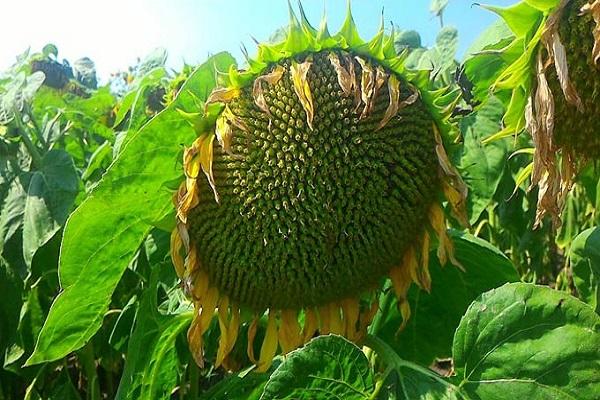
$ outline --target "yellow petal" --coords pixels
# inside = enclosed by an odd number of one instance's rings
[[[177,228],[176,228],[171,232],[170,245],[170,252],[172,261],[176,271],[177,275],[181,280],[184,274],[184,260],[181,254],[181,252],[183,245],[181,237]]]
[[[359,343],[366,337],[367,333],[367,329],[379,309],[379,305],[376,297],[368,309],[361,310],[359,317],[359,325],[358,334],[355,342]]]
[[[330,322],[330,329],[331,333],[339,335],[343,335],[345,331],[345,326],[341,316],[340,308],[339,304],[333,302],[329,304]]]
[[[382,129],[397,113],[399,109],[400,97],[400,82],[393,73],[391,74],[388,81],[389,104],[383,117],[376,130]]]
[[[190,250],[187,255],[185,259],[185,263],[184,274],[187,276],[189,276],[197,270],[199,266],[197,256],[196,246],[191,246]]]
[[[203,355],[203,338],[200,329],[199,320],[200,322],[199,314],[200,310],[198,308],[195,312],[194,317],[191,324],[187,334],[188,344],[192,355],[197,365],[202,368],[204,364]]]
[[[194,359],[198,366],[203,367],[203,335],[210,325],[210,322],[214,314],[218,298],[218,291],[213,287],[201,303],[201,308],[197,309],[195,313],[195,316],[188,331],[188,343]]]
[[[441,170],[443,174],[442,180],[443,188],[446,198],[450,203],[453,214],[458,221],[465,226],[469,226],[466,208],[466,202],[468,191],[467,187],[460,175],[449,159],[445,150],[437,125],[434,122],[433,128],[436,145],[436,152]]]
[[[318,328],[319,323],[318,322],[318,317],[316,312],[313,308],[309,308],[305,310],[304,326],[303,331],[302,337],[303,335],[303,343],[308,342],[314,335]]]
[[[407,300],[406,296],[412,281],[409,272],[404,267],[394,267],[390,272],[390,277],[398,300],[398,304],[403,320],[401,325],[399,331],[404,328],[410,316],[410,306]]]
[[[312,64],[311,60],[308,59],[300,64],[293,62],[291,68],[291,73],[294,89],[307,115],[307,122],[310,129],[313,130],[314,106],[310,87],[308,83],[307,76],[308,73]]]
[[[215,134],[219,143],[226,153],[231,154],[231,141],[233,132],[230,124],[228,120],[222,115],[216,120],[215,130]]]
[[[322,335],[326,335],[330,333],[331,333],[331,318],[329,309],[329,305],[326,305],[319,307],[319,312],[318,310],[320,323],[319,333]]]
[[[220,332],[219,339],[219,347],[218,347],[215,365],[218,368],[222,363],[226,355],[229,341],[228,338],[229,329],[228,331],[229,320],[228,318],[229,304],[228,297],[224,296],[221,300],[218,309],[218,319]]]
[[[254,354],[254,341],[257,331],[259,317],[255,316],[250,324],[248,329],[247,340],[247,354],[250,360],[253,364],[257,364]]]
[[[352,341],[356,341],[358,334],[357,327],[359,320],[359,302],[358,298],[347,298],[341,302],[342,306],[344,323],[345,337]]]
[[[200,148],[200,158],[202,169],[206,176],[213,191],[216,203],[220,202],[219,201],[219,196],[217,192],[212,169],[213,157],[213,143],[215,135],[204,135]]]
[[[297,318],[297,312],[293,310],[281,310],[281,325],[278,332],[279,341],[283,355],[299,347],[302,343],[301,328]]]
[[[257,365],[256,372],[266,372],[270,367],[277,351],[278,343],[278,338],[276,322],[275,311],[273,310],[269,310],[268,322],[264,340],[261,348],[260,357]]]
[[[208,105],[219,102],[222,103],[228,103],[240,96],[241,90],[234,88],[218,88],[213,90],[207,99],[205,105],[205,114]]]
[[[270,112],[263,93],[264,89],[262,83],[264,82],[268,84],[273,85],[277,84],[282,77],[285,71],[285,67],[278,65],[272,72],[268,74],[262,75],[255,79],[253,86],[253,96],[255,104],[264,112],[270,115]]]
[[[430,244],[430,235],[426,230],[423,234],[422,242],[421,263],[419,282],[421,283],[422,287],[429,291],[431,286],[431,279],[429,271],[429,266]]]
[[[192,292],[192,297],[194,301],[200,301],[207,296],[209,287],[209,278],[207,273],[204,270],[200,269],[195,272],[194,276]]]

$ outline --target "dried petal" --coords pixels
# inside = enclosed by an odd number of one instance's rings
[[[313,62],[308,59],[300,64],[294,62],[291,67],[291,72],[294,89],[306,113],[308,126],[313,130],[314,108],[311,90],[308,83],[307,75]]]
[[[339,58],[336,53],[332,52],[329,55],[329,59],[336,72],[337,76],[338,82],[345,96],[349,96],[352,92],[355,85],[355,77],[351,75],[349,71],[341,65],[341,62]]]
[[[273,71],[267,74],[262,75],[255,79],[253,86],[253,96],[255,104],[263,111],[269,115],[270,113],[268,106],[264,97],[263,88],[263,82],[271,85],[275,85],[281,78],[285,72],[285,67],[278,65]]]

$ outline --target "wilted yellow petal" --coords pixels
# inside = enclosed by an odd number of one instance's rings
[[[264,89],[262,85],[263,81],[264,82],[271,85],[275,85],[280,80],[283,75],[285,71],[285,67],[278,65],[273,71],[267,74],[262,75],[255,79],[253,86],[253,96],[255,104],[264,112],[270,115],[270,110],[269,112],[268,106],[264,97]]]
[[[278,343],[278,338],[275,311],[270,309],[269,311],[267,327],[264,340],[261,348],[259,361],[257,365],[256,372],[266,372],[270,367],[277,351]]]
[[[337,75],[338,84],[339,84],[344,94],[348,96],[351,94],[354,87],[355,81],[355,77],[351,76],[350,72],[342,65],[340,60],[336,53],[332,52],[329,55],[329,59]]]
[[[233,132],[229,121],[225,117],[221,115],[216,122],[215,128],[215,132],[217,139],[219,143],[226,153],[231,154],[231,140]]]
[[[388,81],[389,104],[383,117],[376,130],[379,130],[385,126],[397,113],[399,109],[400,103],[400,82],[398,78],[393,74],[391,74]]]
[[[185,259],[184,268],[184,276],[189,276],[197,270],[199,265],[198,264],[196,246],[191,246],[190,250],[187,255]]]
[[[398,304],[403,320],[401,325],[399,331],[404,328],[410,316],[410,306],[407,300],[406,296],[412,282],[409,271],[405,267],[397,267],[391,269],[389,274],[398,300]]]
[[[210,322],[214,314],[214,313],[218,299],[218,292],[216,288],[210,288],[206,297],[199,302],[201,304],[201,308],[197,309],[196,313],[188,332],[188,342],[194,359],[198,366],[203,367],[203,335],[210,325]]]
[[[202,169],[206,176],[213,191],[215,200],[218,204],[219,200],[219,196],[217,192],[212,169],[213,157],[213,143],[215,136],[211,134],[202,137],[203,139],[200,146],[200,158]]]
[[[319,307],[319,316],[320,324],[319,333],[322,335],[326,335],[330,333],[331,333],[331,322],[330,324],[331,318],[329,308],[329,304]]]
[[[238,307],[231,305],[231,307],[227,297],[223,297],[219,305],[218,312],[218,316],[220,331],[219,347],[217,353],[215,367],[219,367],[231,352],[237,339],[239,329],[240,317],[240,312]]]
[[[316,312],[313,308],[309,308],[305,310],[304,324],[302,336],[303,336],[303,343],[308,342],[314,335],[318,328],[318,317]]]
[[[354,57],[361,66],[362,69],[361,74],[361,83],[360,90],[361,100],[364,105],[360,118],[363,118],[367,116],[371,109],[373,95],[375,90],[376,76],[375,72],[372,68],[368,63],[368,62],[360,57]]]
[[[430,235],[426,230],[423,234],[422,243],[421,260],[421,264],[419,282],[421,283],[422,287],[429,291],[431,286],[431,279],[429,271],[429,266],[430,244]]]
[[[199,320],[200,322],[199,313],[200,309],[196,309],[194,315],[194,317],[191,324],[187,334],[188,344],[193,357],[197,365],[202,368],[204,364],[203,355],[203,337],[200,329]]]
[[[180,236],[177,227],[171,232],[170,245],[170,252],[172,261],[176,271],[177,275],[181,280],[184,274],[184,260],[181,253],[183,246],[182,240]]]
[[[329,303],[330,323],[330,332],[334,334],[340,335],[344,335],[344,325],[341,314],[340,309],[340,305],[335,302]]]
[[[446,219],[442,207],[438,204],[436,204],[431,207],[430,216],[431,225],[439,240],[437,252],[438,258],[442,267],[450,258],[451,263],[464,271],[462,264],[455,258],[453,241],[449,237],[447,233]]]
[[[226,356],[228,343],[228,329],[229,321],[228,317],[229,305],[229,301],[227,296],[224,296],[221,300],[218,309],[218,319],[220,332],[219,339],[219,345],[216,358],[215,367],[219,367]]]
[[[195,272],[193,280],[193,284],[192,297],[194,301],[200,301],[207,296],[208,291],[209,287],[209,278],[207,273],[204,270],[200,269]]]
[[[600,0],[595,0],[590,3],[584,5],[581,9],[581,13],[591,13],[592,16],[596,24],[593,31],[594,41],[594,45],[592,55],[594,62],[597,63],[600,61]]]
[[[250,360],[253,364],[257,364],[254,354],[254,341],[257,331],[258,323],[259,319],[258,316],[255,316],[250,324],[248,329],[247,340],[247,354]]]
[[[218,88],[213,90],[207,99],[205,105],[205,112],[206,114],[206,109],[208,105],[219,102],[222,103],[229,103],[240,95],[240,90],[236,88]]]
[[[294,310],[281,310],[281,326],[279,327],[278,336],[283,355],[299,347],[302,343],[301,328],[297,318],[297,312]]]
[[[367,328],[371,323],[375,315],[379,309],[379,304],[376,297],[368,309],[361,309],[359,317],[359,328],[355,343],[359,343],[366,337],[367,333]]]
[[[443,188],[446,198],[450,203],[452,209],[452,213],[463,226],[469,226],[466,208],[466,202],[468,189],[457,170],[450,161],[444,147],[437,125],[434,122],[433,127],[436,144],[436,152],[441,170],[443,174],[442,181]]]
[[[347,298],[341,302],[343,312],[344,328],[345,333],[344,334],[349,340],[353,341],[357,339],[357,328],[359,317],[359,302],[358,298]]]
[[[291,73],[294,89],[306,113],[308,126],[312,131],[313,127],[314,108],[311,90],[308,83],[307,75],[312,64],[311,60],[308,59],[300,64],[293,62],[291,68]]]

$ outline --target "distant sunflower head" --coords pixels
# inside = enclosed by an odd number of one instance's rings
[[[427,91],[428,73],[406,71],[401,57],[394,52],[394,37],[384,35],[383,29],[367,44],[358,37],[350,12],[340,33],[330,37],[324,24],[319,31],[309,25],[301,8],[302,23],[292,15],[287,40],[275,45],[259,45],[259,58],[250,60],[246,71],[230,70],[227,85],[214,90],[207,100],[196,140],[184,153],[185,178],[174,198],[177,211],[177,226],[172,235],[173,261],[197,308],[188,337],[196,362],[203,363],[202,339],[217,309],[221,337],[215,364],[226,364],[237,338],[242,319],[240,309],[255,315],[248,328],[248,357],[264,372],[280,347],[283,354],[293,350],[317,334],[336,333],[360,343],[377,308],[376,292],[384,276],[391,277],[404,318],[410,313],[405,295],[412,280],[428,290],[430,282],[427,266],[432,234],[438,238],[438,253],[442,262],[453,257],[441,201],[445,196],[461,221],[466,189],[446,155],[442,137],[447,138],[450,128],[445,117],[457,96]],[[253,343],[259,319],[268,312],[264,341],[258,358],[254,356]]]
[[[493,53],[505,64],[491,84],[492,92],[510,97],[504,121],[504,129],[490,139],[506,137],[527,129],[531,135],[535,149],[533,162],[528,169],[531,173],[531,187],[539,187],[536,224],[547,214],[551,216],[556,227],[560,225],[560,215],[576,174],[588,161],[600,158],[600,29],[600,0],[555,0],[542,2],[525,1],[507,8],[488,7],[500,15],[515,34],[514,40],[499,51],[485,52],[467,63],[467,70],[475,80],[475,86],[479,86],[479,95],[486,96],[490,85],[486,78],[479,80],[483,67],[477,59],[489,59]]]

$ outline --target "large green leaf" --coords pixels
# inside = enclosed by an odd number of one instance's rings
[[[453,400],[462,399],[464,395],[459,388],[433,371],[403,359],[386,343],[377,337],[369,336],[366,341],[366,346],[372,348],[383,361],[386,366],[387,377],[383,376],[384,381],[377,382],[376,386],[380,386],[377,399],[426,400]]]
[[[360,349],[350,342],[338,336],[329,335],[315,338],[305,346],[289,354],[284,361],[274,372],[265,387],[261,400],[280,399],[298,400],[305,399],[309,400],[328,399],[362,400],[370,399],[374,388],[374,376],[367,359]]]
[[[158,270],[161,266],[156,266],[153,272],[152,282],[142,298],[134,331],[130,339],[127,351],[128,357],[116,397],[120,400],[131,399],[140,400],[169,399],[171,393],[177,384],[180,363],[177,357],[177,350],[175,344],[175,340],[188,326],[192,318],[192,313],[165,315],[159,314],[157,306],[157,292]],[[164,264],[163,267],[172,268]]]
[[[577,236],[572,243],[570,253],[570,262],[573,276],[573,280],[581,299],[592,306],[600,314],[600,228],[597,227],[588,229]]]
[[[504,113],[504,105],[495,97],[489,97],[487,101],[475,112],[460,120],[460,127],[464,140],[464,148],[459,167],[462,176],[469,189],[469,193],[467,205],[471,224],[475,223],[483,211],[491,202],[501,179],[508,151],[508,141],[500,140],[487,144],[482,144],[482,140],[500,130],[502,117]]]
[[[259,400],[265,386],[270,375],[269,373],[258,373],[246,370],[239,373],[231,374],[211,387],[208,391],[202,394],[201,399],[204,400]]]
[[[70,212],[79,189],[79,178],[72,159],[68,153],[62,150],[52,150],[43,157],[41,168],[33,173],[30,180],[24,209],[23,244],[23,258],[29,266],[37,250],[51,239],[58,230],[64,225]]]
[[[118,157],[95,189],[69,218],[65,230],[61,251],[59,273],[63,290],[54,301],[37,343],[35,352],[27,362],[33,364],[58,359],[83,346],[100,327],[113,292],[123,272],[155,222],[160,220],[172,210],[171,199],[172,191],[165,185],[179,178],[181,173],[177,165],[184,144],[190,143],[196,136],[189,124],[181,119],[177,109],[181,108],[188,112],[199,111],[198,99],[202,102],[216,84],[216,70],[226,70],[235,60],[227,53],[218,53],[197,69],[187,81],[175,102],[132,135]]]
[[[394,299],[390,308],[382,318],[381,328],[375,333],[389,344],[402,358],[428,366],[437,358],[450,357],[454,332],[458,326],[461,318],[471,302],[484,292],[508,282],[518,281],[519,277],[512,264],[500,251],[481,239],[468,235],[453,233],[452,238],[455,246],[456,258],[464,268],[464,272],[457,267],[449,265],[442,268],[433,253],[430,259],[430,269],[432,282],[431,293],[426,292],[413,285],[408,294],[412,314],[405,328],[397,334],[402,318],[395,305],[395,296],[393,291],[386,295]]]
[[[10,300],[0,302],[0,325],[3,327],[0,330],[0,360],[3,360],[4,351],[9,344],[13,342],[17,330],[22,302],[23,283],[8,266],[4,262],[0,257],[0,292],[4,298]]]
[[[546,287],[514,282],[485,293],[472,304],[464,316],[456,333],[453,345],[455,368],[460,385],[473,399],[576,399],[580,400],[597,399],[600,392],[600,317],[587,305],[567,294]]]

